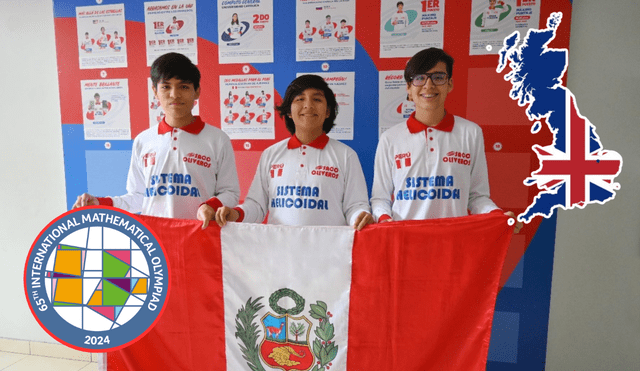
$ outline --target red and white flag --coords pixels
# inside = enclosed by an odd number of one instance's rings
[[[171,290],[163,316],[147,335],[131,346],[108,354],[108,370],[297,370],[485,370],[493,315],[502,267],[513,229],[507,225],[507,216],[494,214],[425,221],[411,221],[370,225],[359,233],[348,227],[296,227],[233,223],[221,229],[213,226],[201,231],[199,222],[148,217],[141,217],[162,242],[171,270]]]

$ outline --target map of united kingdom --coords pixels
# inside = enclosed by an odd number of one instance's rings
[[[568,53],[566,49],[551,49],[546,46],[555,38],[563,13],[552,13],[547,22],[547,28],[540,30],[530,30],[520,45],[520,34],[516,31],[505,39],[503,48],[499,52],[500,57],[497,72],[501,73],[507,65],[512,69],[503,77],[513,85],[509,96],[523,108],[527,104],[526,114],[530,121],[534,121],[531,133],[537,133],[541,128],[543,119],[553,135],[553,143],[547,146],[535,145],[532,148],[539,159],[540,167],[524,180],[524,184],[528,186],[536,185],[541,190],[524,212],[518,216],[518,220],[527,223],[536,215],[550,217],[555,209],[559,207],[563,209],[583,208],[589,204],[596,203],[603,204],[615,197],[615,192],[621,186],[613,181],[622,169],[622,158],[617,152],[604,149],[595,129],[588,119],[580,114],[574,95],[561,82],[568,65]]]

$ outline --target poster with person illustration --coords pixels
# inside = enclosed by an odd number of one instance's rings
[[[274,96],[273,74],[261,74],[259,75],[234,75],[220,76],[221,129],[232,139],[275,139]]]
[[[196,5],[195,1],[160,1],[156,2],[145,2],[145,25],[147,60],[147,66],[151,66],[152,62],[159,56],[171,52],[177,52],[186,55],[194,64],[198,64],[196,12]]]
[[[473,0],[472,4],[470,38],[470,55],[481,55],[498,54],[503,45],[504,39],[514,31],[520,31],[521,35],[525,35],[530,28],[537,28],[539,24],[540,14],[540,5],[542,0]]]
[[[379,71],[379,117],[379,122],[378,135],[380,135],[385,131],[391,127],[406,120],[415,110],[415,104],[409,98],[407,91],[407,87],[403,70],[392,70],[390,71]]]
[[[433,47],[442,48],[443,44],[444,18],[445,0],[382,0],[381,4],[380,57],[385,58],[410,57],[422,49]]]
[[[85,140],[131,140],[128,79],[102,79],[100,80],[81,80],[82,107],[84,130],[84,134]]]
[[[355,58],[355,0],[319,0],[313,1],[297,0],[296,7],[296,61],[328,60],[346,60]]]
[[[127,57],[124,4],[115,4],[111,5],[104,5],[76,7],[76,22],[77,28],[79,64],[80,69],[88,69],[111,68],[127,67]]]
[[[218,1],[218,34],[219,42],[218,46],[219,58],[219,63],[223,64],[236,63],[268,63],[273,62],[273,51],[274,47],[273,32],[273,0],[262,0],[258,2],[245,3]]]

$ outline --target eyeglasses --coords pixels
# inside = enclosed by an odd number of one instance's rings
[[[424,86],[429,78],[430,78],[434,85],[444,85],[448,80],[448,74],[444,72],[432,72],[434,73],[429,73],[414,75],[411,81],[412,85],[417,87]]]

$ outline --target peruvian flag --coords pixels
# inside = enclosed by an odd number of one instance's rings
[[[494,213],[459,218],[385,223],[368,226],[358,233],[350,227],[297,227],[231,223],[221,229],[214,225],[202,231],[200,222],[140,216],[141,220],[151,228],[162,242],[171,268],[171,290],[164,313],[155,327],[144,337],[129,347],[108,354],[108,370],[288,370],[485,370],[494,308],[503,263],[513,230],[504,215]]]

